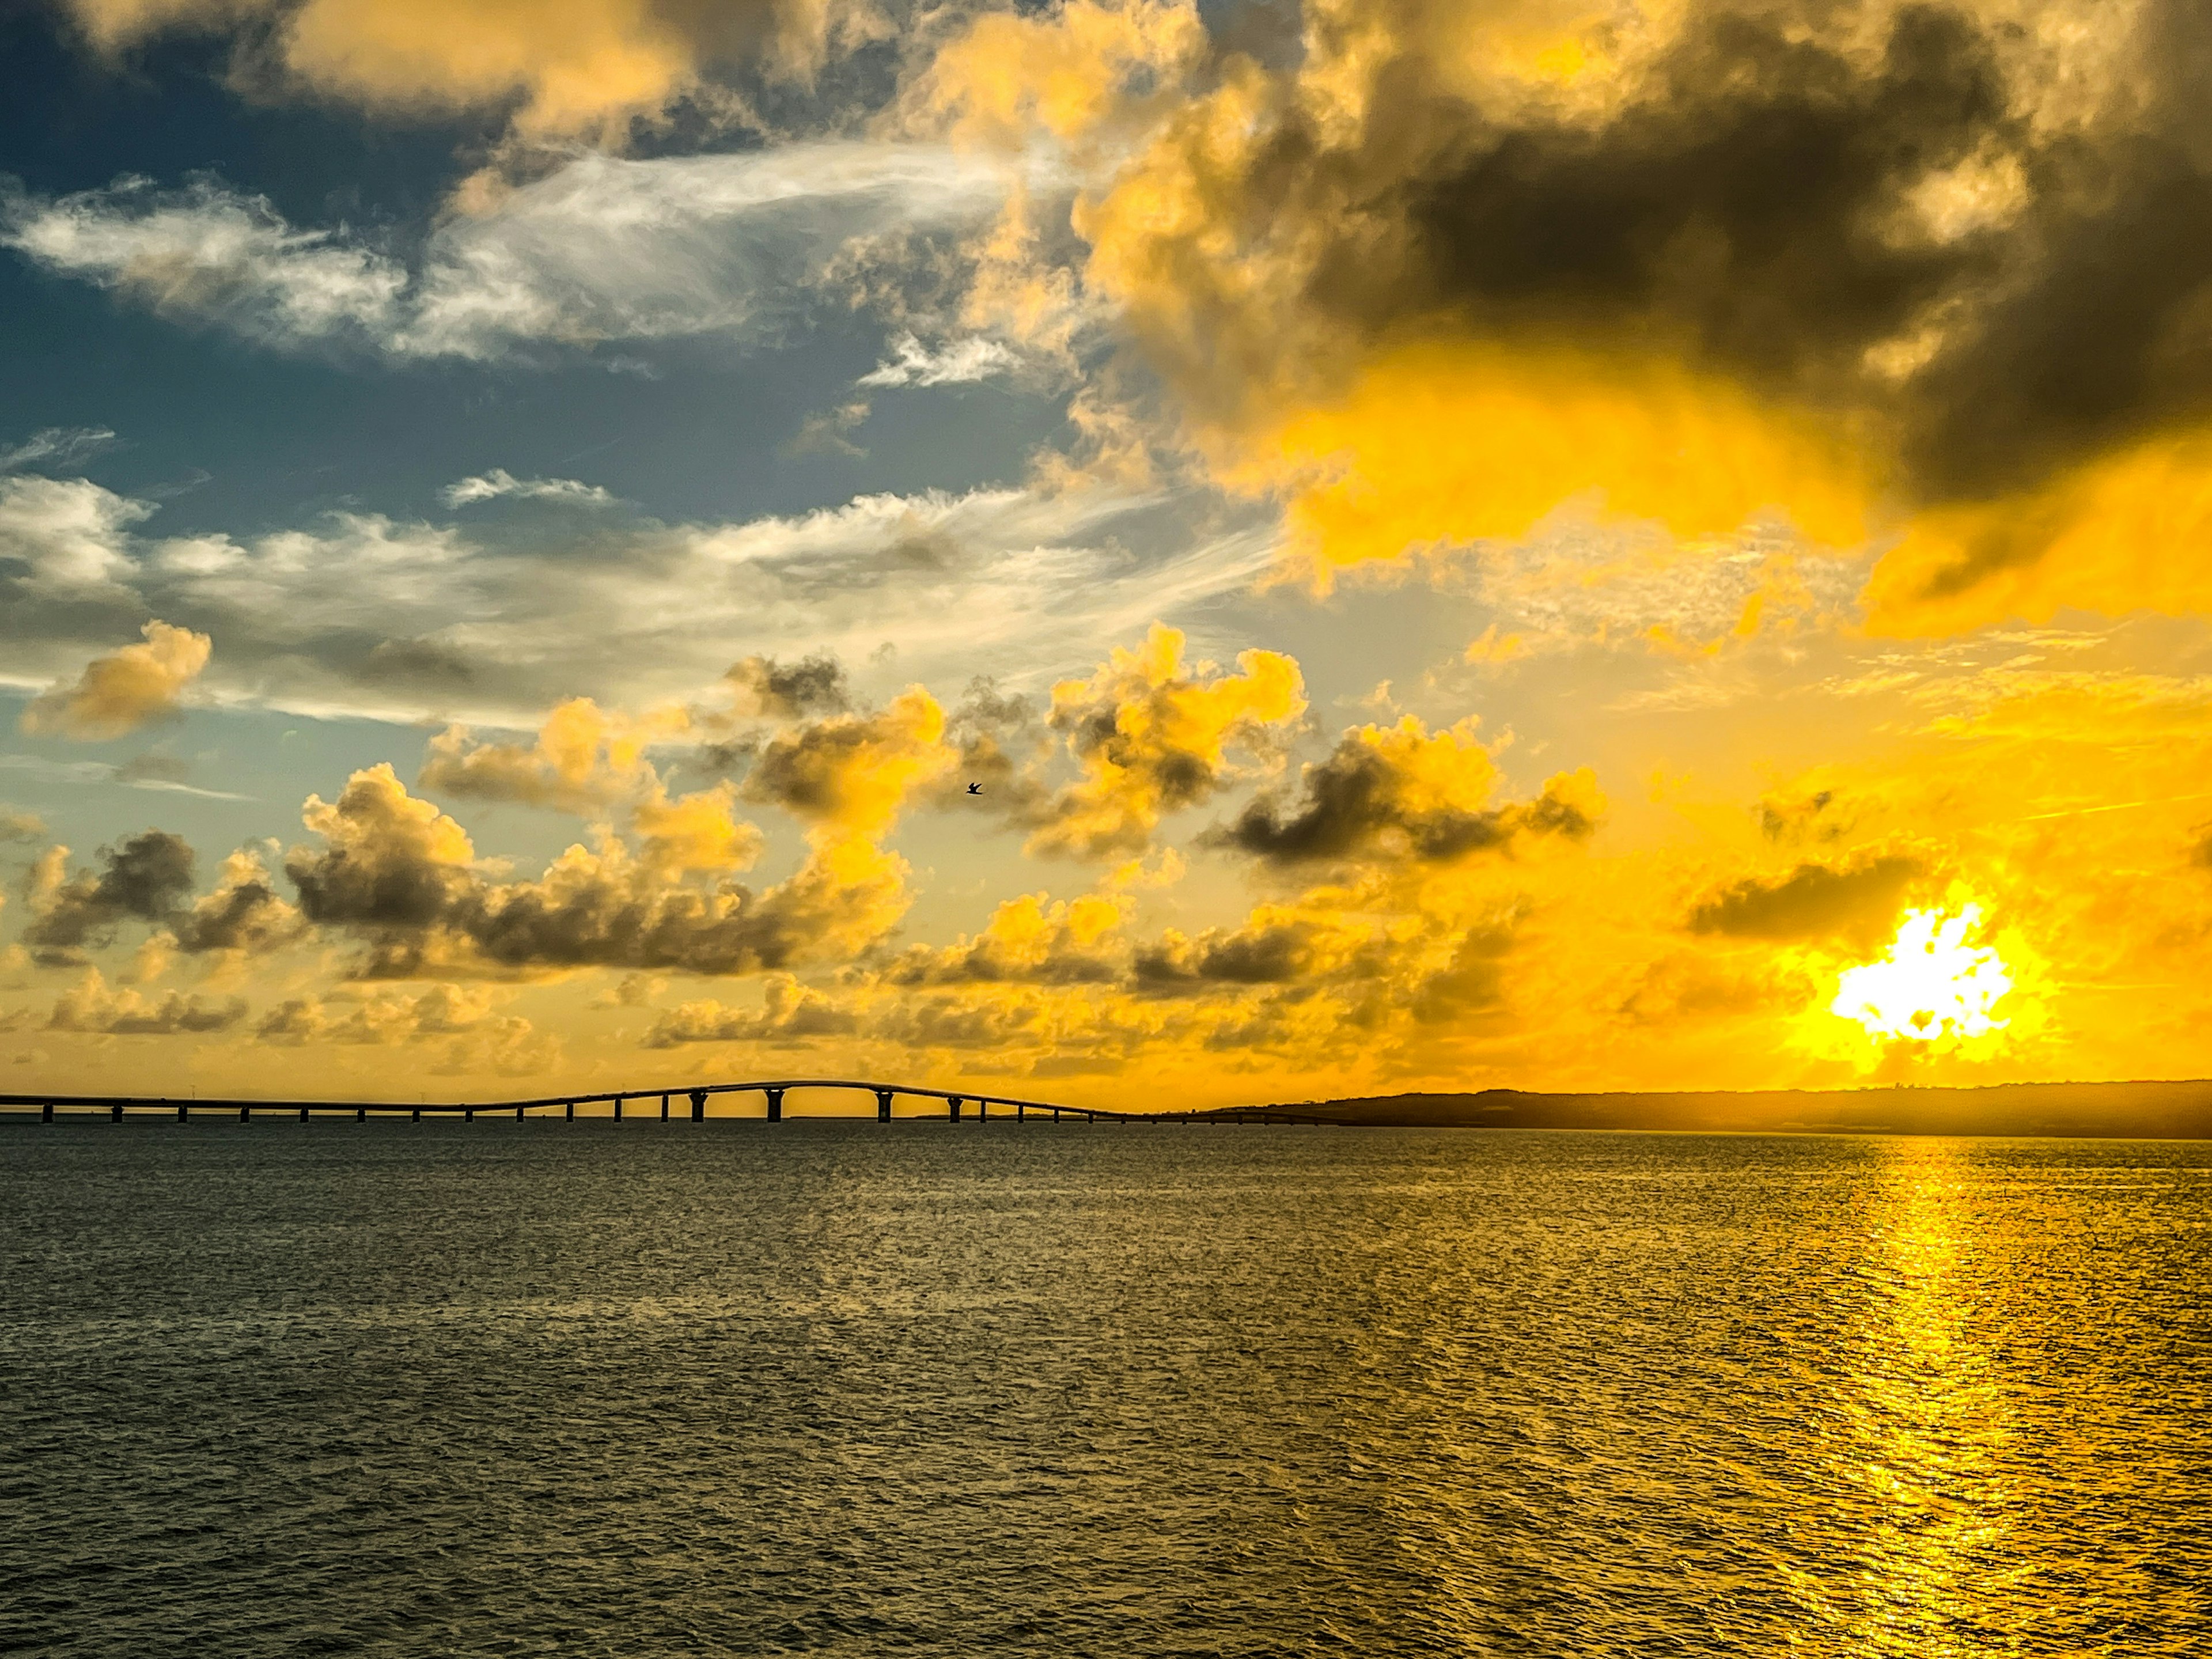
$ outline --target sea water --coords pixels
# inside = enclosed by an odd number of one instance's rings
[[[2174,1655],[2212,1653],[2212,1145],[805,1121],[763,1123],[73,1122],[0,1127],[0,1650],[56,1655]]]

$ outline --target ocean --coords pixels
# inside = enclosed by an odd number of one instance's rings
[[[0,1128],[0,1651],[85,1656],[836,1655],[2204,1656],[2212,1640],[2212,1144],[899,1121],[370,1122],[21,1123]]]

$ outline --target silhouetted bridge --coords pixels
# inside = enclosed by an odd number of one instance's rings
[[[786,1079],[656,1089],[559,1094],[532,1099],[469,1103],[192,1098],[100,1094],[0,1093],[0,1109],[40,1109],[42,1121],[53,1122],[58,1111],[74,1117],[106,1112],[116,1122],[133,1115],[158,1115],[187,1121],[195,1112],[250,1118],[256,1113],[296,1114],[299,1120],[350,1114],[357,1121],[404,1115],[412,1119],[511,1115],[516,1121],[558,1112],[573,1121],[580,1106],[611,1106],[612,1119],[621,1121],[631,1103],[657,1104],[659,1121],[670,1120],[672,1101],[685,1103],[690,1121],[705,1121],[708,1100],[716,1096],[761,1094],[767,1121],[781,1121],[786,1096],[793,1090],[836,1090],[873,1095],[878,1121],[892,1121],[896,1100],[905,1097],[941,1103],[945,1117],[957,1123],[969,1107],[976,1121],[988,1121],[995,1107],[1000,1118],[1118,1122],[1183,1122],[1322,1123],[1328,1120],[1271,1107],[1228,1108],[1198,1112],[1139,1113],[1037,1101],[1005,1096],[854,1079]]]

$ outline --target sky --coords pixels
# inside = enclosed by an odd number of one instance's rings
[[[24,0],[0,24],[0,1091],[493,1098],[785,1076],[866,1076],[1139,1109],[1432,1090],[1818,1088],[2212,1075],[2212,36],[2191,0],[1237,0],[912,4],[881,0]]]

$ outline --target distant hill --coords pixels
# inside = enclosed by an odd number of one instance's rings
[[[2212,1139],[2212,1080],[2152,1082],[2012,1084],[1970,1088],[1910,1086],[1840,1091],[1543,1093],[1501,1089],[1457,1094],[1417,1093],[1222,1109],[1199,1116],[1273,1114],[1346,1125],[2094,1137],[2157,1139]]]

